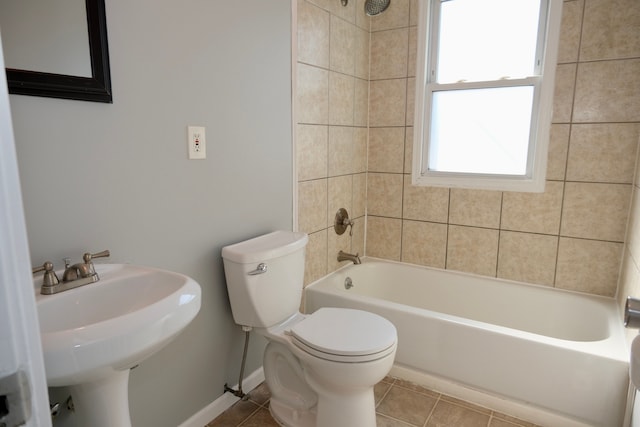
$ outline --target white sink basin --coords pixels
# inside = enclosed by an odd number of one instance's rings
[[[201,302],[201,288],[193,279],[180,274],[152,268],[121,264],[96,264],[95,268],[100,278],[98,282],[51,295],[41,295],[38,288],[36,297],[48,386],[80,386],[75,392],[85,397],[73,396],[77,408],[77,401],[91,395],[91,400],[101,398],[103,394],[93,395],[86,391],[98,384],[112,381],[115,376],[124,377],[124,392],[127,399],[128,370],[156,352],[168,343],[187,326],[199,311]],[[111,419],[103,423],[123,422]],[[128,420],[128,404],[125,400],[126,406]],[[96,425],[97,421],[93,420],[91,425]]]

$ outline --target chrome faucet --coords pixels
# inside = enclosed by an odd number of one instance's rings
[[[347,261],[352,261],[354,265],[358,265],[362,263],[357,252],[355,255],[340,250],[338,254],[337,260],[338,262]]]
[[[99,281],[99,277],[95,270],[92,260],[93,258],[106,257],[111,256],[109,250],[107,250],[93,254],[87,252],[83,256],[83,262],[70,265],[69,260],[65,258],[65,269],[61,283],[53,270],[53,264],[50,262],[45,262],[43,266],[33,269],[33,273],[44,270],[45,272],[41,289],[41,294],[48,295],[54,294]]]

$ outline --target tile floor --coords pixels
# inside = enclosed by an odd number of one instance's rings
[[[377,421],[377,427],[540,427],[531,423],[521,420],[429,390],[403,380],[387,377],[375,386]],[[269,392],[267,387],[264,383],[249,393],[249,399],[244,401],[240,400],[225,412],[204,427],[277,427],[278,425],[272,418],[268,408]]]

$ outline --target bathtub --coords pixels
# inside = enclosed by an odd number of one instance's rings
[[[546,426],[595,426],[614,427],[623,425],[628,391],[628,353],[621,319],[615,301],[611,299],[504,280],[374,259],[364,258],[362,265],[349,265],[307,286],[305,290],[305,310],[309,313],[326,306],[354,308],[375,312],[394,323],[398,331],[398,346],[394,370],[400,376],[457,397],[469,399]],[[345,281],[352,283],[350,289],[345,289]]]

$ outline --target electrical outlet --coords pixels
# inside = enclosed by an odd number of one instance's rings
[[[188,159],[206,159],[206,146],[205,131],[205,127],[195,126],[188,126]]]

